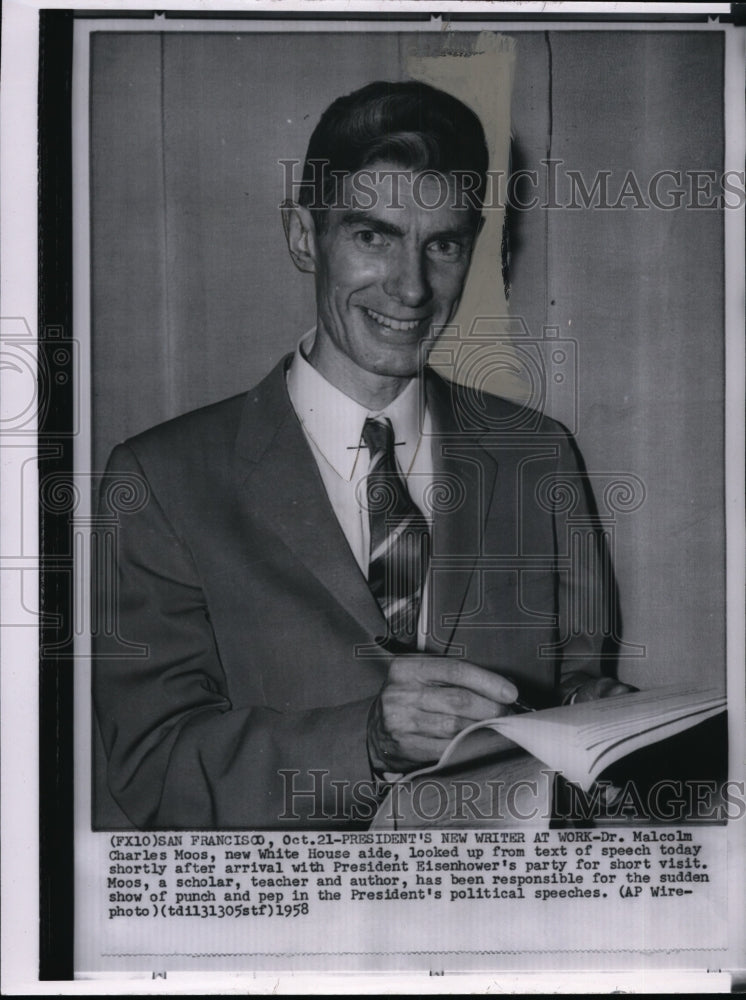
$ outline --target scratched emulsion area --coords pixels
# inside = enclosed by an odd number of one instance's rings
[[[511,37],[483,30],[476,36],[452,32],[439,35],[433,53],[433,42],[429,40],[430,55],[412,53],[407,58],[407,71],[411,77],[450,92],[472,108],[483,122],[490,155],[490,171],[503,182],[488,188],[489,206],[485,212],[485,224],[478,241],[466,287],[451,329],[441,337],[431,356],[432,366],[456,381],[479,387],[492,393],[523,401],[530,396],[530,386],[521,374],[522,367],[507,337],[510,327],[502,270],[502,250],[505,192],[504,179],[508,176],[511,126],[511,100],[516,59],[516,43]]]

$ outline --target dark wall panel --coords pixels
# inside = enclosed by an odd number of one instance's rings
[[[697,675],[703,670],[720,673],[723,654],[724,571],[723,566],[723,295],[722,212],[683,206],[676,211],[636,208],[637,195],[621,210],[565,210],[549,213],[549,320],[577,341],[580,362],[578,439],[591,470],[635,473],[645,486],[646,500],[635,513],[618,515],[618,572],[628,640],[646,645],[649,658],[629,671],[632,680],[648,686],[658,673]],[[662,170],[723,172],[722,77],[722,38],[716,34],[636,33],[597,36],[596,32],[552,35],[552,154],[582,171],[588,188],[597,172],[610,171],[608,203],[616,203],[627,173],[632,171],[647,202],[651,177]]]
[[[165,265],[165,213],[162,106],[161,37],[126,33],[93,35],[91,67],[92,88],[91,133],[93,412],[96,444],[93,467],[101,468],[110,444],[133,431],[144,417],[154,422],[170,417],[168,394],[163,389],[170,362],[167,319],[168,290]],[[107,448],[99,448],[103,437]]]

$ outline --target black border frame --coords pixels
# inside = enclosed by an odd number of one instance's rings
[[[38,467],[41,498],[49,476],[62,477],[73,490],[73,432],[74,394],[72,336],[72,78],[73,12],[41,10],[39,18],[38,167],[38,212],[39,448]],[[39,980],[73,979],[74,913],[73,691],[73,651],[70,626],[73,585],[70,563],[71,515],[43,502],[39,503],[40,589],[39,738],[39,824],[40,902]]]

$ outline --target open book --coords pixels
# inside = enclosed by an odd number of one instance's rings
[[[523,748],[546,765],[586,791],[607,767],[634,751],[680,733],[724,711],[726,707],[726,698],[721,688],[674,685],[587,702],[474,723],[463,730],[451,742],[437,763],[406,775],[405,781],[473,760],[489,750],[489,733],[497,732]]]

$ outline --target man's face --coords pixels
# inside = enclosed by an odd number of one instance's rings
[[[474,212],[454,206],[453,178],[411,174],[387,163],[377,163],[344,181],[344,207],[328,210],[326,227],[316,236],[317,343],[314,353],[325,359],[322,366],[340,388],[354,396],[355,379],[369,385],[372,377],[406,379],[417,373],[438,333],[455,313],[464,284],[478,227]],[[399,175],[392,181],[391,171]],[[357,204],[352,200],[357,189]]]

